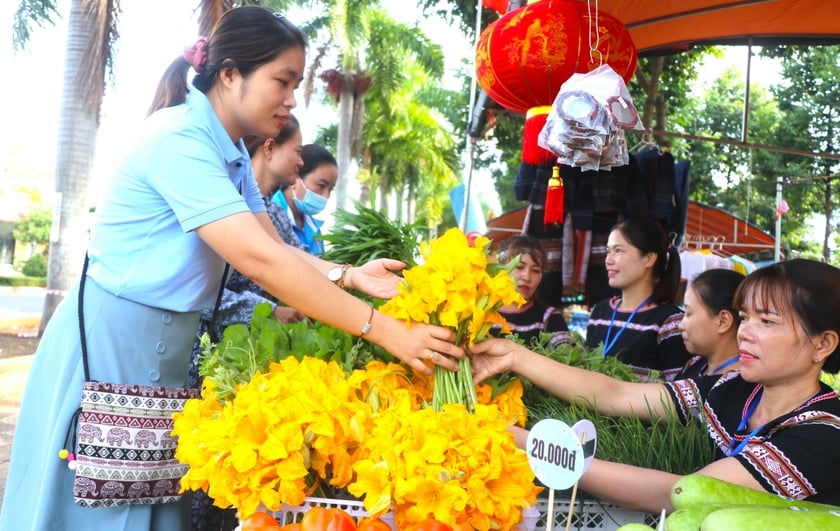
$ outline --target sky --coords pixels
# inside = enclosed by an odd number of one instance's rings
[[[194,10],[199,0],[145,0],[122,2],[123,12],[120,19],[120,37],[116,54],[114,84],[106,89],[92,178],[96,182],[105,182],[122,155],[131,145],[132,132],[142,122],[161,74],[186,45],[193,43],[197,35],[197,23]],[[19,0],[3,0],[0,4],[0,60],[5,72],[12,72],[11,82],[0,84],[0,116],[3,123],[15,125],[0,128],[0,161],[26,165],[37,175],[53,175],[55,168],[55,149],[63,80],[65,39],[70,0],[57,0],[61,17],[55,25],[36,29],[24,51],[12,53],[12,17]],[[439,21],[420,23],[430,37],[446,47],[447,73],[452,74],[463,59],[472,55],[472,45]],[[299,106],[293,112],[301,120],[304,143],[313,141],[319,126],[335,122],[335,110],[316,105],[305,109],[299,92]],[[419,10],[409,0],[384,0],[383,4],[396,20],[411,25],[421,19]],[[292,22],[302,21],[302,14],[288,14]],[[96,186],[93,193],[103,190],[105,186]],[[52,188],[52,180],[46,180],[46,187]]]
[[[123,152],[131,146],[132,133],[143,120],[160,76],[186,45],[194,42],[197,32],[194,10],[199,0],[145,0],[122,2],[123,12],[120,22],[120,38],[115,59],[115,83],[106,90],[92,180],[105,183]],[[70,0],[57,0],[62,17],[55,25],[34,31],[26,50],[13,54],[11,33],[12,19],[18,0],[3,0],[0,4],[0,63],[10,75],[0,86],[0,119],[5,126],[0,128],[0,162],[28,166],[35,175],[53,175],[55,167],[55,149],[64,70],[63,59]],[[446,27],[441,20],[422,23],[428,35],[445,47],[448,72],[453,72],[464,58],[472,56],[474,47],[456,31]],[[335,121],[335,111],[324,107],[303,108],[301,93],[299,106],[294,112],[301,122],[305,143],[313,141],[318,126]],[[746,48],[733,48],[721,59],[710,62],[702,71],[701,79],[714,80],[729,64],[744,70],[746,66]],[[383,0],[383,4],[397,20],[411,25],[422,17],[411,0]],[[778,73],[778,66],[753,59],[751,81],[770,84]],[[494,191],[489,175],[476,174],[477,190]],[[494,209],[498,201],[493,193],[481,198]],[[46,178],[45,185],[51,191],[53,182]],[[94,193],[103,190],[105,186],[95,186]],[[289,18],[295,23],[295,15],[290,13]]]

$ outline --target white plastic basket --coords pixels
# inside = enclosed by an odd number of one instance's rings
[[[296,506],[284,505],[281,510],[272,514],[281,525],[298,522],[300,522],[304,514],[310,509],[314,507],[335,508],[341,509],[357,520],[361,517],[368,516],[362,501],[312,497],[307,497],[302,505]],[[396,529],[395,526],[392,513],[388,512],[380,517],[382,520],[390,525],[392,529]]]
[[[281,525],[298,522],[302,519],[304,513],[312,507],[339,508],[343,510],[353,517],[357,519],[368,515],[363,506],[363,502],[354,500],[348,500],[307,497],[301,506],[285,506],[279,511],[272,514]],[[521,531],[534,531],[541,514],[538,508],[533,507],[523,511],[523,520],[517,530]],[[383,521],[390,525],[392,529],[396,529],[392,513],[390,512],[380,517]]]
[[[614,531],[623,525],[631,523],[643,523],[652,527],[656,527],[659,516],[627,509],[593,500],[576,500],[574,510],[571,516],[571,524],[570,529],[579,530],[593,530]],[[566,499],[554,499],[554,522],[553,529],[566,529],[567,519],[569,514],[570,500]],[[539,499],[536,508],[539,512],[539,516],[533,528],[534,531],[543,531],[547,530],[548,504],[547,499]]]

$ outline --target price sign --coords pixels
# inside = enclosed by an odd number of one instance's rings
[[[584,469],[584,458],[582,445],[578,436],[567,424],[555,419],[545,419],[540,421],[530,430],[526,444],[526,450],[530,466],[538,479],[546,486],[552,489],[559,490],[566,489],[573,486],[582,476]]]
[[[587,471],[593,460],[596,450],[596,443],[597,439],[595,425],[589,420],[583,419],[576,422],[571,428],[575,432],[582,444],[584,461],[583,474]]]

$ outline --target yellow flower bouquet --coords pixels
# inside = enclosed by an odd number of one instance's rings
[[[173,433],[180,439],[175,456],[190,468],[181,481],[182,490],[204,489],[218,507],[236,507],[241,514],[250,514],[262,507],[274,512],[286,505],[297,505],[326,486],[344,490],[364,502],[365,509],[375,517],[392,510],[398,529],[410,529],[429,517],[450,525],[460,524],[475,529],[514,529],[522,517],[522,510],[536,504],[537,487],[524,450],[518,449],[508,428],[515,424],[525,426],[527,412],[522,401],[522,384],[516,379],[498,391],[487,384],[474,385],[468,358],[462,361],[456,373],[437,368],[433,379],[412,372],[403,365],[374,361],[346,375],[336,363],[313,357],[291,355],[255,373],[222,399],[211,376],[206,378],[201,398],[188,401],[182,413],[176,415]],[[466,346],[486,337],[494,323],[507,328],[498,311],[504,305],[522,302],[508,270],[489,259],[489,240],[480,236],[471,245],[463,233],[453,228],[437,240],[420,245],[424,263],[406,271],[397,296],[380,309],[410,324],[420,322],[452,327],[460,345]]]
[[[179,440],[176,457],[190,467],[181,481],[182,490],[205,490],[218,507],[236,507],[240,514],[250,514],[262,507],[274,512],[286,505],[299,505],[324,482],[364,499],[365,510],[376,516],[392,510],[399,529],[409,528],[430,516],[450,525],[458,523],[480,529],[513,529],[521,519],[522,509],[534,505],[539,491],[524,452],[516,447],[507,427],[515,423],[524,425],[526,413],[518,380],[494,397],[488,384],[478,385],[476,413],[468,413],[462,405],[445,406],[440,413],[427,407],[432,388],[425,376],[411,374],[404,366],[374,361],[346,376],[337,364],[312,357],[295,358],[290,356],[238,387],[234,397],[223,402],[216,398],[212,380],[205,380],[201,398],[188,401],[182,413],[176,415],[173,433]]]
[[[456,334],[455,344],[465,347],[486,338],[493,325],[499,325],[502,332],[509,332],[509,327],[499,311],[505,305],[525,303],[509,273],[516,264],[515,260],[504,266],[489,257],[490,239],[480,235],[471,242],[461,230],[454,228],[446,231],[439,239],[421,243],[420,252],[424,263],[404,271],[404,280],[398,287],[398,295],[380,307],[380,311],[405,322],[408,327],[417,322],[450,327]],[[433,406],[439,412],[444,404],[463,404],[471,412],[476,400],[469,359],[465,358],[459,362],[459,371],[452,372],[436,366]]]

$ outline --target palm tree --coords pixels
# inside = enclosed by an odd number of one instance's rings
[[[449,128],[447,121],[438,110],[451,99],[448,94],[438,89],[435,80],[410,60],[402,69],[407,75],[399,88],[382,99],[373,91],[369,95],[363,140],[362,174],[373,192],[377,193],[380,210],[387,210],[392,195],[396,196],[397,219],[413,220],[415,211],[421,211],[431,228],[440,222],[448,191],[458,183],[455,134]]]
[[[88,182],[93,162],[105,83],[105,76],[111,65],[111,48],[117,36],[116,25],[119,11],[119,0],[72,0],[68,29],[63,91],[58,133],[55,181],[57,197],[54,213],[54,225],[49,251],[47,289],[39,333],[44,329],[65,292],[80,274],[87,241],[89,206]],[[30,36],[29,29],[33,23],[42,25],[51,21],[51,17],[58,14],[55,3],[50,0],[22,0],[15,15],[15,43],[18,48],[24,48]]]
[[[320,77],[328,83],[327,91],[338,101],[338,126],[337,157],[339,173],[336,189],[336,207],[342,209],[346,202],[349,167],[358,156],[365,111],[365,93],[369,90],[393,91],[397,88],[403,78],[402,68],[406,54],[412,55],[424,69],[439,76],[443,73],[443,57],[439,47],[433,45],[419,29],[400,24],[387,15],[376,0],[325,0],[328,15],[320,20],[329,30],[330,39],[313,59],[312,68],[319,68],[324,57],[334,48],[338,52],[337,67],[321,71]]]

